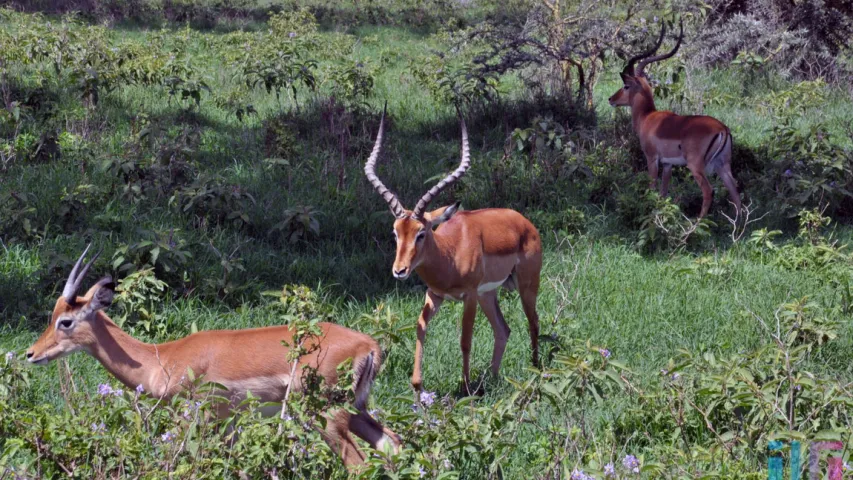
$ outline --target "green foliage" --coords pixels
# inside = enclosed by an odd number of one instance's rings
[[[193,257],[179,231],[172,229],[165,231],[155,231],[138,229],[135,236],[140,240],[127,244],[120,244],[113,254],[112,261],[112,267],[120,274],[129,274],[145,268],[153,268],[157,278],[168,279],[172,282],[181,282],[185,280],[190,261]]]
[[[168,285],[156,277],[153,266],[136,270],[129,274],[118,282],[114,302],[117,313],[111,317],[119,326],[125,328],[139,325],[147,332],[165,333],[166,324],[160,322],[156,310],[156,306],[164,297]]]
[[[247,226],[252,224],[248,211],[251,205],[256,204],[253,196],[236,185],[224,185],[221,178],[200,176],[191,184],[177,190],[175,195],[169,200],[185,213],[192,213],[198,220],[198,225],[202,227],[229,223],[239,227]]]
[[[295,206],[284,211],[284,219],[272,227],[271,234],[275,236],[281,234],[288,243],[292,244],[300,242],[307,242],[320,236],[320,229],[318,217],[321,212],[310,206]]]

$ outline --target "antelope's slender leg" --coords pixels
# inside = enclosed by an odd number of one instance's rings
[[[538,253],[520,263],[517,267],[519,282],[519,293],[523,309],[528,321],[529,332],[531,341],[532,359],[533,366],[538,368],[540,366],[538,341],[539,333],[539,318],[536,307],[539,287],[542,262],[541,253]]]
[[[711,205],[713,191],[710,183],[704,173],[702,162],[696,161],[691,163],[688,158],[688,167],[701,190],[703,195],[703,201],[699,219],[705,216],[709,210]]]
[[[480,306],[491,325],[493,331],[494,339],[493,355],[491,365],[491,371],[494,376],[498,375],[502,360],[511,331],[503,316],[498,303],[497,289],[481,294],[478,300]]]
[[[661,197],[665,197],[668,195],[668,191],[671,179],[673,164],[664,164],[663,168],[662,181],[660,192]]]
[[[422,370],[423,346],[425,342],[428,323],[437,312],[442,304],[443,299],[435,294],[429,289],[426,294],[425,303],[418,321],[417,328],[417,337],[415,351],[415,360],[413,373],[411,379],[411,383],[415,393],[416,404],[419,400],[419,394],[422,388]]]
[[[734,179],[732,175],[730,166],[725,164],[724,164],[719,171],[719,175],[725,185],[730,197],[736,208],[736,214],[740,214],[742,207],[740,196]]]
[[[476,290],[465,294],[464,299],[464,309],[462,321],[462,332],[460,344],[463,358],[463,383],[465,391],[470,394],[470,354],[472,343],[472,339],[478,301],[478,296]]]
[[[649,189],[655,190],[657,185],[659,170],[659,163],[656,155],[646,155],[647,158],[648,174],[650,178]]]

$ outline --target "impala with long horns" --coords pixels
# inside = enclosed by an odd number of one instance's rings
[[[422,367],[423,349],[428,324],[446,299],[464,302],[461,341],[464,388],[469,391],[470,355],[474,323],[478,304],[489,321],[494,334],[494,346],[490,371],[497,376],[510,333],[509,329],[498,304],[498,287],[519,291],[523,308],[528,321],[534,365],[538,365],[538,346],[539,322],[536,307],[542,261],[542,251],[539,233],[532,223],[519,213],[508,209],[486,209],[470,211],[458,211],[459,203],[426,212],[426,207],[441,191],[463,176],[470,164],[468,138],[465,122],[461,120],[462,156],[458,168],[423,195],[412,210],[404,209],[397,197],[377,177],[374,170],[382,148],[385,115],[383,111],[374,147],[364,169],[368,180],[387,203],[396,219],[393,228],[396,244],[396,256],[392,270],[393,277],[404,281],[415,271],[428,287],[425,302],[418,320],[414,368],[411,381],[417,395],[422,387]]]
[[[678,50],[683,39],[683,23],[676,45],[668,54],[654,55],[661,46],[666,29],[664,25],[656,45],[650,50],[630,58],[621,75],[624,86],[609,98],[611,106],[627,106],[631,108],[632,123],[646,158],[651,182],[650,188],[655,188],[660,167],[664,170],[659,192],[663,196],[667,196],[673,165],[687,166],[702,191],[703,201],[699,218],[706,216],[711,204],[713,191],[707,175],[717,173],[721,178],[739,214],[741,210],[741,202],[731,170],[732,136],[727,126],[711,116],[681,116],[669,111],[656,111],[652,90],[644,70],[650,64],[672,57]]]
[[[155,397],[169,398],[185,388],[188,369],[208,381],[224,385],[231,403],[220,408],[217,415],[224,417],[245,398],[247,390],[264,402],[283,402],[289,385],[292,391],[302,389],[302,375],[287,361],[288,348],[281,341],[292,341],[293,332],[287,325],[239,330],[222,330],[199,332],[175,341],[159,344],[147,344],[133,338],[118,327],[103,311],[112,304],[115,285],[110,277],[101,278],[83,297],[76,295],[97,254],[81,269],[88,247],[73,268],[61,296],[57,301],[48,327],[27,352],[28,362],[40,365],[82,349],[96,359],[116,378],[131,389],[139,385]],[[355,415],[342,408],[335,413],[327,413],[328,422],[323,437],[349,468],[364,462],[365,456],[349,433],[353,433],[375,448],[397,451],[401,444],[399,437],[369,416],[365,409],[369,393],[379,367],[381,353],[378,343],[368,336],[331,323],[321,323],[321,335],[304,341],[310,352],[299,359],[297,364],[313,367],[330,385],[338,381],[336,367],[351,358],[355,369]]]

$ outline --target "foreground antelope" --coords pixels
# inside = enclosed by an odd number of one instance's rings
[[[230,404],[218,410],[223,418],[251,392],[263,402],[282,402],[290,383],[292,391],[301,389],[301,375],[291,376],[295,370],[286,360],[288,350],[281,341],[291,342],[294,333],[286,326],[279,326],[240,330],[223,330],[199,332],[178,340],[161,344],[146,344],[135,339],[123,331],[102,311],[112,303],[115,285],[110,277],[101,278],[82,298],[75,295],[97,254],[80,270],[87,248],[73,268],[61,296],[57,301],[48,327],[27,352],[28,362],[40,365],[82,349],[93,356],[116,378],[130,388],[140,385],[154,397],[169,398],[185,388],[187,370],[226,387]],[[397,451],[401,443],[398,436],[382,426],[366,413],[365,409],[370,389],[380,365],[380,350],[377,342],[368,336],[334,324],[321,323],[322,335],[306,342],[311,352],[298,360],[299,364],[315,368],[329,385],[337,381],[336,366],[351,358],[355,367],[355,407],[359,412],[353,415],[343,409],[328,417],[324,439],[349,467],[363,463],[365,457],[349,433],[354,433],[375,448]]]
[[[731,170],[732,138],[730,131],[723,123],[710,116],[681,116],[669,111],[656,111],[652,90],[644,72],[646,65],[672,57],[678,50],[683,39],[683,25],[681,25],[677,44],[670,53],[653,56],[661,46],[665,32],[665,25],[661,31],[660,38],[652,49],[631,58],[621,74],[624,86],[609,98],[610,106],[630,106],[634,130],[637,134],[646,159],[651,180],[650,188],[655,188],[660,165],[663,164],[663,177],[659,192],[663,196],[667,195],[673,165],[687,166],[702,191],[703,199],[700,218],[707,214],[712,200],[712,187],[706,175],[716,172],[722,179],[737,210],[741,212],[741,202]],[[636,71],[633,64],[639,60]]]
[[[494,336],[494,347],[490,371],[497,376],[510,332],[498,304],[497,289],[502,286],[509,290],[518,289],[524,311],[528,319],[534,365],[538,365],[538,344],[539,324],[536,306],[542,261],[541,239],[535,226],[519,213],[508,209],[487,209],[458,212],[459,203],[429,212],[424,211],[431,200],[465,173],[470,163],[468,139],[465,123],[461,120],[462,138],[462,155],[459,167],[433,187],[420,199],[413,210],[405,210],[394,193],[388,190],[375,174],[375,165],[381,151],[385,116],[384,111],[373,150],[365,166],[365,174],[375,189],[388,204],[396,219],[393,230],[396,241],[396,257],[391,271],[396,279],[405,281],[415,270],[428,287],[424,306],[418,320],[414,370],[411,379],[417,401],[422,385],[422,368],[423,348],[428,324],[445,299],[464,302],[461,343],[464,389],[469,392],[469,361],[474,324],[478,303],[490,322]]]

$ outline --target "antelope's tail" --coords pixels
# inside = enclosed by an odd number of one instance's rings
[[[378,370],[379,364],[379,360],[376,352],[372,351],[363,358],[356,370],[356,383],[354,388],[355,394],[355,400],[354,404],[355,408],[362,411],[366,409],[368,398]]]

